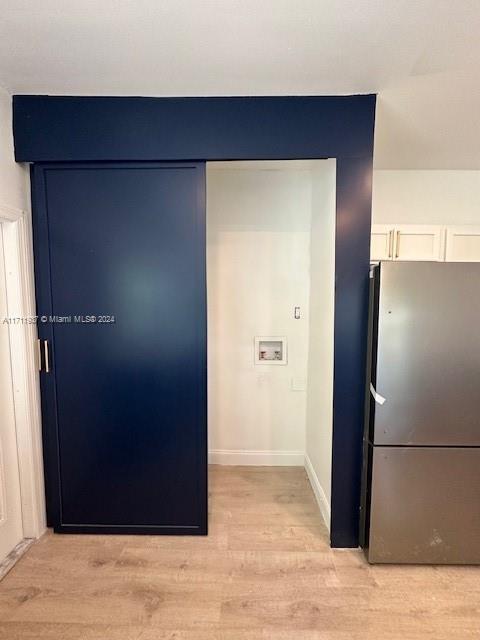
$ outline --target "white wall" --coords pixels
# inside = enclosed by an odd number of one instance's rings
[[[37,368],[35,351],[36,329],[35,325],[3,325],[8,330],[8,339],[10,344],[11,362],[0,358],[0,386],[5,394],[5,388],[11,388],[14,400],[14,424],[10,421],[10,428],[14,431],[18,453],[17,478],[21,483],[21,492],[23,531],[25,537],[38,537],[45,529],[45,499],[43,485],[43,472],[40,405]],[[0,87],[0,217],[13,221],[2,223],[2,235],[4,247],[5,278],[8,282],[8,314],[16,317],[33,316],[35,312],[35,304],[33,286],[33,255],[32,251],[29,172],[27,166],[16,164],[14,160],[12,125],[12,97]],[[7,425],[7,404],[3,395],[0,404],[0,432],[6,433]],[[1,295],[6,293],[6,281],[0,281]]]
[[[14,162],[13,140],[12,133],[12,108],[11,104],[12,98],[7,92],[0,88],[0,205],[17,208],[24,210],[29,209],[29,180],[27,168]]]
[[[306,453],[305,466],[326,524],[330,525],[333,402],[334,309],[335,263],[336,176],[336,165],[333,159],[317,170],[313,171],[311,240],[310,251],[310,317],[306,430]]]
[[[373,176],[372,222],[378,224],[451,224],[455,225],[470,224],[480,224],[480,171],[454,170],[375,170]]]
[[[15,163],[14,159],[12,129],[12,98],[7,92],[0,88],[0,207],[23,209],[27,208],[28,196],[28,175],[25,168]],[[4,317],[0,317],[0,338],[2,345],[2,357],[0,361],[0,388],[2,392],[0,398],[0,426],[5,432],[10,431],[15,433],[12,377],[10,359],[5,357],[8,352],[9,338],[8,325],[2,323]],[[5,315],[7,293],[4,272],[4,266],[2,264],[0,282],[0,298],[3,302],[2,309]],[[2,225],[0,229],[0,240],[2,246],[0,257],[3,261]],[[2,480],[0,475],[0,485]]]
[[[222,463],[263,464],[304,464],[308,334],[309,250],[311,203],[310,171],[304,170],[270,169],[256,163],[210,163],[207,172],[208,333],[209,411],[209,447],[212,461]],[[254,365],[254,336],[288,336],[288,365]],[[294,306],[301,306],[301,320],[294,320]]]
[[[12,373],[11,368],[11,349],[8,325],[3,323],[3,318],[8,315],[7,299],[5,281],[5,265],[4,260],[2,224],[0,224],[0,563],[23,538],[21,499],[15,420],[15,412]]]

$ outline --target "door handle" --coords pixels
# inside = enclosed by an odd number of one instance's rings
[[[44,340],[44,349],[45,369],[45,373],[50,373],[49,351],[48,342],[47,340]]]
[[[389,231],[388,248],[388,258],[392,258],[392,248],[393,250],[392,244],[393,234],[393,230],[391,230]]]
[[[36,351],[37,359],[37,363],[38,371],[42,372],[42,362],[41,345],[41,341],[38,337],[37,340],[37,353]]]
[[[399,256],[399,246],[400,236],[400,232],[398,229],[396,233],[395,253],[395,258],[398,258]]]

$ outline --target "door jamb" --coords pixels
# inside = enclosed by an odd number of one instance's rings
[[[46,529],[46,517],[43,466],[42,439],[38,364],[36,347],[37,341],[37,323],[25,321],[36,316],[34,288],[32,234],[31,217],[29,212],[0,204],[0,231],[3,236],[6,279],[8,317],[20,319],[15,323],[9,323],[11,363],[19,470],[24,538],[39,538]]]

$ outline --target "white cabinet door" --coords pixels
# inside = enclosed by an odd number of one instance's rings
[[[2,321],[7,315],[2,229],[0,223],[0,563],[23,538],[20,489],[13,392],[10,359],[9,325]]]
[[[371,238],[371,255],[370,257],[371,261],[391,260],[393,255],[393,249],[394,227],[391,225],[382,225],[378,224],[376,225],[372,225]]]
[[[447,227],[446,238],[446,261],[462,261],[475,262],[480,261],[480,226],[451,226]]]
[[[397,225],[395,228],[394,239],[393,260],[432,261],[444,261],[444,246],[445,229],[443,226],[431,225]]]

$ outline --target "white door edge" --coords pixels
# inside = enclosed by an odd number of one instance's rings
[[[46,517],[43,464],[40,401],[39,378],[35,352],[37,332],[36,324],[19,324],[9,326],[11,349],[11,360],[21,496],[23,528],[24,538],[39,538],[46,529]],[[2,228],[6,277],[8,317],[29,318],[35,316],[35,307],[31,219],[28,213],[18,210],[15,217],[9,207],[11,217],[7,220],[3,214],[6,208],[0,205],[0,218]]]

